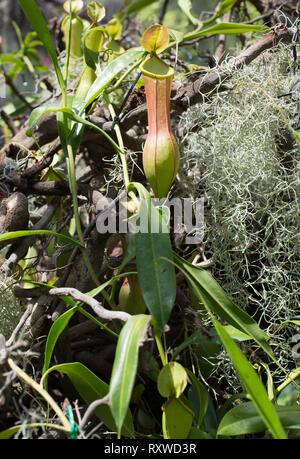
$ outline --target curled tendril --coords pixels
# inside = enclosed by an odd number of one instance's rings
[[[102,60],[104,63],[108,62],[109,58],[113,55],[113,51],[110,49],[105,49],[107,50],[103,51],[102,56]]]

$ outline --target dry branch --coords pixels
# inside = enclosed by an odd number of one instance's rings
[[[96,300],[90,296],[82,293],[78,290],[74,288],[55,288],[48,291],[52,295],[65,296],[69,296],[76,300],[84,303],[91,307],[95,314],[102,320],[106,321],[121,320],[122,322],[126,322],[132,316],[126,312],[120,311],[111,311],[106,309]]]

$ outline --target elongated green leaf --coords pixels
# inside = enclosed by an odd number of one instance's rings
[[[192,4],[191,0],[177,0],[178,5],[193,25],[197,26],[198,24],[198,20],[191,12],[192,8]]]
[[[67,374],[73,384],[80,395],[87,404],[91,403],[95,400],[103,398],[108,394],[109,386],[86,367],[82,364],[78,362],[55,365],[48,370],[46,375],[53,371],[58,371]],[[116,426],[110,408],[106,405],[97,407],[94,413],[109,429],[116,431]],[[134,430],[132,417],[130,412],[127,407],[124,417],[123,427],[121,433],[127,437],[134,438]]]
[[[40,422],[41,423],[36,423],[24,424],[23,422],[22,424],[11,427],[5,430],[0,432],[0,439],[9,439],[14,435],[19,432],[22,428],[26,427],[27,429],[30,428],[41,428],[39,427],[51,428],[63,431],[70,433],[63,426],[55,424],[53,424],[45,422],[46,423]]]
[[[59,337],[69,322],[71,318],[75,313],[78,309],[78,305],[75,305],[60,316],[55,321],[52,326],[48,335],[45,349],[45,353],[44,364],[42,372],[44,375],[49,368],[52,355],[55,345]],[[47,381],[44,379],[44,384]]]
[[[205,387],[194,374],[193,372],[186,368],[186,371],[197,391],[199,402],[199,412],[197,422],[197,426],[199,429],[206,413],[208,406],[208,393],[206,388]]]
[[[187,347],[193,345],[191,344],[196,344],[199,339],[201,339],[201,337],[199,337],[199,333],[200,332],[196,331],[192,334],[181,343],[179,345],[175,350],[170,359],[170,361],[174,361],[179,354]]]
[[[219,23],[195,33],[186,34],[183,41],[193,40],[202,36],[211,35],[226,34],[224,35],[231,34],[242,34],[254,32],[267,32],[270,30],[268,27],[260,25],[253,25],[230,23]]]
[[[251,338],[250,336],[243,332],[237,329],[231,325],[226,325],[225,328],[230,337],[236,341],[240,342],[250,340]]]
[[[218,435],[229,436],[251,434],[266,431],[266,426],[259,415],[255,406],[252,402],[246,402],[235,407],[225,414],[219,425],[218,431]],[[296,428],[300,428],[300,405],[295,405],[293,406],[275,406],[275,410],[283,426],[288,429]]]
[[[284,388],[279,394],[276,398],[276,402],[278,406],[285,406],[283,407],[289,406],[293,406],[297,405],[300,395],[300,388],[295,386],[294,384],[290,384]],[[300,370],[299,368],[299,372],[300,374]]]
[[[9,64],[15,64],[21,68],[25,68],[25,64],[23,60],[11,54],[2,54],[0,57],[0,62],[2,65]]]
[[[224,0],[220,6],[218,10],[215,15],[214,15],[209,19],[205,21],[203,21],[203,25],[207,25],[213,22],[218,18],[222,16],[234,6],[237,1],[238,0]]]
[[[275,439],[287,439],[286,435],[274,406],[269,399],[266,390],[257,374],[242,352],[228,334],[223,327],[215,318],[211,313],[211,318],[223,344],[227,351],[240,378],[243,385],[250,396],[257,411],[267,428]]]
[[[227,412],[228,412],[232,409],[233,403],[237,400],[241,400],[246,399],[248,402],[250,398],[249,395],[245,392],[241,392],[231,396],[230,398],[225,401],[222,405],[216,412],[217,420],[219,424],[220,422]]]
[[[55,49],[47,24],[36,3],[34,0],[18,0],[21,6],[35,31],[36,31],[39,37],[46,49],[53,63],[57,78],[62,91],[65,89],[65,83],[61,71],[57,57]]]
[[[99,127],[80,116],[76,114],[69,108],[65,108],[54,106],[49,107],[38,107],[32,111],[29,120],[28,125],[28,129],[26,133],[28,136],[32,136],[32,130],[42,116],[52,112],[63,113],[71,120],[93,129],[99,132],[106,137],[118,153],[122,152],[122,151],[113,139],[103,130]],[[61,123],[61,129],[63,129],[63,123]]]
[[[175,261],[183,270],[187,276],[188,282],[193,292],[196,296],[204,305],[208,311],[216,314],[221,318],[256,341],[271,358],[276,362],[271,348],[267,341],[268,336],[264,331],[260,329],[254,319],[232,302],[220,285],[217,282],[206,270],[196,267],[180,257],[176,254],[174,254]]]
[[[4,430],[0,432],[0,439],[9,439],[19,431],[22,426],[23,425],[17,425]]]
[[[0,242],[9,240],[22,237],[30,236],[51,235],[52,235],[68,243],[74,244],[80,248],[85,248],[79,242],[75,240],[70,237],[63,234],[57,233],[53,231],[49,230],[26,230],[22,231],[17,231],[5,233],[2,235],[0,235]]]
[[[136,60],[140,59],[145,53],[142,47],[138,48],[134,48],[129,50],[109,63],[95,81],[88,92],[84,104],[79,111],[80,114],[98,97],[112,80],[122,71],[128,66]]]
[[[129,405],[137,370],[138,360],[139,342],[143,335],[145,327],[149,319],[149,315],[139,314],[131,317],[123,327],[119,337],[111,376],[109,392],[109,402],[114,419],[117,426],[118,435],[120,435],[121,430]]]
[[[175,58],[175,65],[176,65],[178,57],[178,51],[179,43],[183,40],[184,36],[184,34],[183,32],[172,29],[171,30],[168,26],[168,31],[170,35],[174,40],[176,45]]]
[[[157,325],[161,331],[167,322],[174,304],[176,295],[176,279],[174,266],[166,260],[161,259],[161,257],[172,259],[172,251],[169,233],[164,220],[156,207],[152,204],[150,194],[142,185],[136,183],[132,185],[138,190],[141,200],[138,225],[135,235],[136,253],[136,260],[139,280],[143,297],[148,308],[156,322]]]

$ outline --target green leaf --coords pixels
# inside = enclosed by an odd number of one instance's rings
[[[284,321],[280,324],[283,325],[287,323],[293,323],[297,325],[300,325],[300,319],[288,319]]]
[[[161,370],[158,376],[157,385],[159,393],[164,397],[168,398],[169,397],[174,396],[178,398],[182,395],[187,385],[187,373],[183,366],[177,362],[170,362],[165,365]]]
[[[78,362],[73,362],[71,363],[61,364],[53,366],[47,371],[47,375],[53,371],[58,371],[62,373],[67,374],[73,384],[80,395],[87,404],[91,404],[95,400],[103,398],[108,394],[109,386],[82,364]],[[116,431],[116,425],[113,418],[111,410],[108,405],[100,405],[94,412],[97,417],[111,430]],[[121,433],[125,436],[132,438],[134,438],[134,428],[131,414],[127,407],[124,417],[123,427]]]
[[[199,412],[197,422],[197,426],[199,429],[201,425],[207,411],[208,405],[208,393],[206,388],[205,387],[194,374],[193,372],[188,369],[186,369],[186,371],[192,383],[195,387],[198,395],[199,403]]]
[[[144,49],[150,53],[158,54],[164,50],[169,44],[169,35],[168,30],[165,26],[158,24],[154,24],[156,25],[151,26],[145,30],[143,34],[141,39],[141,43]]]
[[[169,359],[172,361],[174,361],[179,354],[187,347],[197,343],[200,338],[199,335],[199,331],[195,331],[189,336],[181,343],[178,346],[172,354],[171,358]]]
[[[226,325],[225,328],[230,337],[236,341],[241,342],[246,341],[251,339],[251,337],[247,334],[239,330],[231,325]]]
[[[18,0],[23,10],[30,22],[32,26],[37,33],[41,41],[45,47],[52,61],[60,87],[63,93],[65,86],[65,82],[62,75],[54,45],[47,24],[36,3],[34,0]]]
[[[164,436],[164,439],[185,439],[189,434],[194,416],[194,413],[190,409],[181,399],[173,398],[165,403],[163,407],[162,423]]]
[[[236,305],[232,301],[218,283],[206,270],[193,265],[174,253],[175,262],[182,268],[187,277],[187,280],[194,294],[204,305],[207,310],[216,314],[226,322],[255,340],[270,357],[277,363],[274,356],[271,348],[267,341],[268,336],[264,331],[260,329],[254,319]]]
[[[94,27],[86,32],[84,36],[83,43],[83,51],[86,64],[94,70],[96,70],[98,64],[99,58],[99,54],[101,50],[105,34],[103,27]]]
[[[68,432],[63,426],[55,424],[53,424],[45,422],[39,422],[41,423],[36,422],[36,423],[25,424],[25,426],[23,422],[21,425],[17,425],[0,432],[0,439],[8,439],[10,438],[17,433],[22,429],[25,427],[28,428],[39,428],[43,426],[45,428],[51,428],[59,430],[64,431],[69,434],[69,430]]]
[[[95,81],[89,91],[86,97],[84,104],[80,109],[81,114],[103,91],[112,80],[122,71],[129,65],[136,60],[140,59],[144,54],[144,50],[141,48],[132,48],[115,59],[109,63]]]
[[[284,388],[279,394],[277,397],[276,401],[279,406],[296,406],[300,396],[300,390],[299,386],[295,388],[295,385],[291,384],[290,384]]]
[[[15,64],[21,68],[25,68],[25,64],[22,59],[19,58],[11,54],[2,54],[0,57],[0,62],[2,65],[9,64]]]
[[[110,39],[114,41],[119,39],[121,37],[122,31],[122,22],[115,17],[113,17],[106,25],[105,29],[110,38]]]
[[[198,20],[191,12],[192,8],[192,4],[191,0],[177,0],[178,5],[193,25],[197,26],[199,21]]]
[[[132,186],[137,189],[141,199],[141,203],[139,211],[139,217],[135,235],[136,253],[136,261],[139,279],[143,297],[148,308],[156,323],[160,330],[164,330],[163,329],[168,320],[175,301],[176,293],[176,279],[174,266],[166,260],[173,260],[172,251],[169,233],[163,218],[157,208],[152,204],[150,195],[146,189],[140,184],[134,183],[128,187]]]
[[[22,231],[18,231],[10,232],[0,235],[0,242],[12,239],[29,236],[51,235],[52,235],[64,241],[64,242],[73,244],[79,247],[80,248],[84,248],[81,243],[80,243],[72,238],[67,236],[63,234],[57,233],[53,231],[49,230],[26,230]]]
[[[225,414],[219,425],[218,431],[218,435],[229,436],[252,434],[266,431],[266,426],[259,415],[255,406],[252,402],[246,402],[235,407]],[[295,405],[293,406],[275,406],[274,410],[275,410],[280,421],[286,429],[300,428],[300,405]]]
[[[218,10],[215,15],[214,15],[209,19],[205,21],[203,21],[203,25],[207,25],[213,22],[218,18],[222,16],[234,6],[237,1],[238,0],[224,0],[220,6]]]
[[[259,25],[252,25],[233,23],[220,23],[206,29],[202,29],[201,31],[194,33],[186,34],[183,41],[193,40],[202,36],[211,35],[226,34],[224,35],[231,34],[242,34],[254,32],[267,32],[270,30],[268,27]]]
[[[222,405],[216,412],[217,420],[219,424],[221,420],[225,415],[226,413],[232,409],[233,403],[237,400],[241,401],[239,400],[247,399],[248,402],[250,398],[249,395],[245,392],[242,392],[235,394],[225,401]]]
[[[210,439],[215,439],[215,437],[211,434],[201,430],[197,428],[192,426],[189,433],[188,437],[187,437],[189,440],[194,439],[203,439],[201,440]]]
[[[38,107],[32,111],[29,120],[28,125],[28,129],[26,133],[29,136],[31,136],[33,127],[36,125],[40,118],[48,113],[53,112],[57,112],[57,114],[63,113],[71,120],[93,129],[99,132],[104,136],[105,136],[115,149],[119,153],[123,152],[122,151],[113,139],[103,130],[94,124],[88,121],[82,117],[76,114],[69,108],[65,108],[54,106],[49,106],[47,107]],[[62,131],[64,130],[64,126],[62,121],[58,120]],[[60,139],[63,141],[63,134]],[[80,131],[80,136],[82,133]]]
[[[179,44],[184,38],[184,33],[180,31],[175,30],[168,27],[168,31],[170,35],[174,40],[176,44],[175,59],[175,65],[177,62],[178,56],[178,52]]]
[[[242,352],[225,330],[223,326],[218,322],[211,313],[211,318],[223,344],[228,353],[239,376],[241,381],[252,400],[260,417],[275,439],[285,439],[287,438],[274,406],[269,399],[267,392],[260,379]],[[222,431],[219,427],[218,433],[220,436]]]
[[[9,439],[19,431],[22,427],[22,425],[17,425],[4,430],[0,432],[0,439]]]
[[[123,327],[119,337],[111,376],[109,392],[109,402],[114,419],[117,426],[118,435],[120,436],[122,426],[128,409],[133,388],[136,376],[138,361],[139,343],[144,333],[144,329],[149,319],[149,315],[140,314],[131,317]]]
[[[51,359],[55,345],[59,337],[68,324],[71,318],[75,313],[78,309],[79,305],[75,305],[60,316],[54,321],[48,334],[45,350],[44,365],[43,364],[42,374],[45,374],[49,368]],[[43,382],[46,388],[46,380],[47,379],[43,378]]]
[[[97,23],[101,21],[105,15],[106,14],[105,9],[105,7],[98,1],[93,1],[89,3],[87,7],[87,13],[90,19],[95,23]]]
[[[83,0],[70,0],[72,1],[66,0],[63,5],[63,7],[66,13],[71,13],[75,14],[80,12],[82,10],[83,6]]]

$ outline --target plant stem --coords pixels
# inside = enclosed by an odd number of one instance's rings
[[[134,69],[138,67],[145,58],[145,56],[142,56],[138,61],[128,68],[128,69],[118,80],[115,84],[109,91],[110,92],[111,92],[117,89],[124,80]]]
[[[72,19],[72,7],[71,0],[69,0],[69,20],[70,26],[69,24],[68,41],[66,53],[65,72],[64,78],[65,84],[66,89],[67,87],[68,73],[69,69],[70,57],[71,41],[72,35],[72,29],[71,25]]]
[[[124,182],[126,189],[130,182],[127,164],[126,157],[124,149],[124,145],[121,132],[120,127],[116,124],[114,128],[117,137],[118,143],[118,144],[121,150],[120,155],[123,171]],[[104,100],[108,107],[112,118],[113,120],[116,115],[116,114],[112,104],[111,104],[106,90],[103,94],[104,96]]]
[[[71,427],[68,420],[62,411],[47,391],[45,391],[42,387],[13,362],[13,360],[9,358],[7,361],[11,369],[16,372],[19,377],[28,384],[42,396],[52,408],[55,411],[67,432],[71,432]]]
[[[158,334],[157,331],[153,331],[155,332],[155,339],[160,356],[163,366],[167,365],[168,362],[166,353],[162,344],[161,338]]]
[[[74,156],[71,144],[67,140],[67,147],[69,170],[69,181],[72,197],[73,206],[76,230],[80,244],[84,245],[84,239],[82,231],[80,218],[78,206],[77,191],[76,175],[75,164]],[[99,286],[99,281],[89,259],[85,248],[81,248],[81,252],[84,260],[90,275],[95,284]]]
[[[130,182],[127,163],[126,156],[124,149],[124,145],[122,136],[120,128],[118,124],[115,124],[114,129],[116,133],[117,138],[119,147],[121,151],[119,152],[120,156],[123,170],[123,174],[124,182],[126,189],[127,189]],[[109,97],[106,90],[105,92],[104,90],[104,100],[105,102],[108,106],[112,119],[114,119],[116,115],[113,105],[110,102]],[[137,198],[134,192],[129,192],[129,195],[136,204],[139,205],[138,199]]]
[[[77,191],[76,173],[75,164],[75,157],[71,143],[68,135],[66,135],[66,152],[68,159],[69,184],[72,196],[73,207],[76,229],[79,241],[84,247],[84,239],[82,231],[80,218],[78,206]],[[64,78],[65,86],[62,91],[62,105],[64,108],[68,108],[67,93],[67,86],[68,70],[70,58],[70,52],[71,30],[72,28],[70,24],[69,31],[69,36]],[[85,248],[80,248],[85,263],[91,277],[95,284],[99,286],[99,281],[89,259]],[[67,118],[65,114],[63,114],[63,120],[65,128],[65,132],[68,133],[68,122]],[[69,0],[69,14],[71,17],[71,0]]]
[[[297,379],[300,375],[300,369],[299,367],[295,369],[288,375],[288,378],[281,384],[277,388],[275,391],[276,396],[277,395],[286,387],[291,383],[294,382],[299,390],[299,386],[295,383],[295,379]]]

